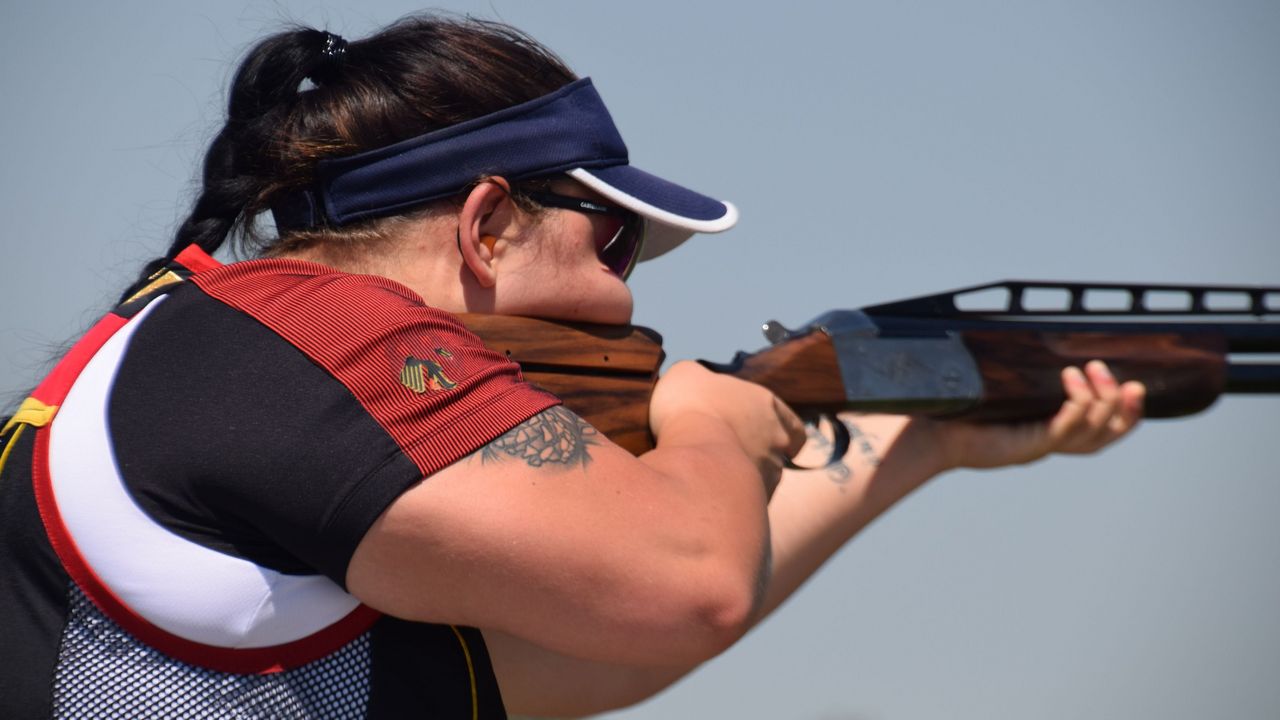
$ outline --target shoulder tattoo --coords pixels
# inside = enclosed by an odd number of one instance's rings
[[[524,421],[485,446],[481,453],[481,461],[485,463],[501,461],[505,457],[522,460],[532,467],[541,467],[545,465],[557,465],[566,466],[578,464],[585,467],[591,459],[589,447],[597,444],[596,438],[598,431],[575,413],[561,406],[554,406]]]

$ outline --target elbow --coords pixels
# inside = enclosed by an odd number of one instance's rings
[[[675,653],[670,647],[665,656],[648,660],[660,664],[678,663],[688,667],[693,667],[722,653],[743,637],[760,619],[771,574],[770,546],[767,531],[755,553],[730,556],[703,556],[699,562],[685,565],[668,577],[666,585],[669,600],[674,600],[667,626],[659,636],[684,639]]]
[[[733,645],[745,635],[756,622],[760,603],[762,580],[754,574],[725,572],[719,578],[711,579],[704,575],[698,583],[700,591],[688,598],[681,633],[688,641],[682,649],[680,660],[685,666],[694,666],[715,657]],[[667,655],[666,662],[671,661],[671,655]]]
[[[736,643],[750,630],[754,623],[756,604],[751,593],[741,592],[725,597],[713,607],[709,607],[704,616],[704,625],[706,641],[697,662],[703,662],[720,654]]]
[[[758,605],[755,579],[723,568],[687,567],[661,580],[651,574],[645,581],[626,590],[616,586],[611,599],[599,604],[610,608],[604,621],[605,632],[594,636],[593,648],[581,653],[592,660],[634,667],[679,667],[688,670],[720,654],[737,642],[755,623]],[[566,647],[564,651],[574,653],[574,649]]]
[[[746,634],[760,619],[764,599],[770,579],[771,559],[767,543],[764,555],[750,573],[740,577],[731,587],[711,620],[712,626],[716,628],[723,643],[717,652],[722,652]]]
[[[760,553],[754,557],[754,561],[735,570],[726,570],[715,594],[709,597],[702,614],[709,639],[708,654],[703,660],[716,656],[737,642],[761,619],[765,598],[771,578],[772,562],[771,546],[767,526]]]

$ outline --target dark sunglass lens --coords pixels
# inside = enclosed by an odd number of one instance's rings
[[[602,237],[609,239],[598,251],[601,261],[615,274],[625,279],[633,267],[636,259],[643,234],[643,221],[638,215],[630,214],[624,219],[619,217],[615,230],[611,222],[608,229],[612,231],[608,234],[602,233]]]
[[[638,258],[645,230],[644,218],[631,211],[578,197],[531,190],[524,192],[529,199],[546,206],[565,209],[593,216],[598,232],[596,239],[597,256],[604,265],[621,278],[626,279]]]
[[[601,226],[597,229],[596,242],[596,248],[597,256],[603,264],[616,274],[620,274],[619,269],[619,264],[624,254],[626,223],[624,218],[617,216],[603,216],[597,220]]]

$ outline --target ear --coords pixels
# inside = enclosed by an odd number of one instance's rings
[[[497,281],[496,256],[495,249],[499,240],[511,231],[515,208],[509,196],[509,183],[502,177],[491,177],[478,184],[468,193],[458,217],[458,248],[465,265],[480,286],[486,288],[492,288]]]

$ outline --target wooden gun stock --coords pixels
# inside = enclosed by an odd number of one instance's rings
[[[660,334],[648,328],[551,321],[534,318],[463,313],[458,318],[490,348],[519,363],[526,380],[560,397],[565,406],[577,413],[616,443],[636,455],[654,447],[648,423],[649,400],[665,355]],[[741,370],[730,373],[768,388],[804,416],[844,409],[843,391],[830,338],[817,334],[746,356]]]
[[[531,318],[463,313],[459,319],[492,349],[503,353],[520,364],[526,380],[560,397],[564,404],[620,446],[637,455],[653,448],[653,439],[649,430],[648,405],[664,357],[661,335],[643,327],[567,323]]]

